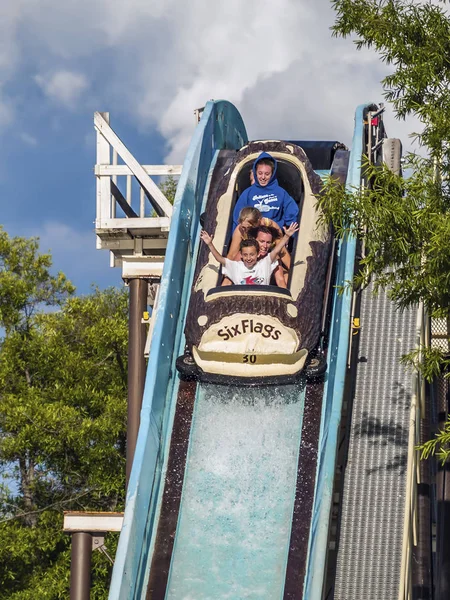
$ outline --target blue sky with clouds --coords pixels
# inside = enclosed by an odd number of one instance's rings
[[[337,139],[350,145],[355,106],[366,101],[382,101],[380,80],[388,70],[371,52],[357,52],[351,41],[332,39],[329,29],[334,17],[329,0],[280,0],[276,3],[263,0],[227,0],[226,4],[201,0],[129,0],[122,2],[99,0],[17,0],[13,3],[0,0],[0,191],[2,198],[2,223],[10,235],[40,236],[42,251],[52,250],[55,268],[64,271],[83,294],[93,282],[101,287],[121,283],[120,270],[110,269],[108,251],[96,251],[93,224],[95,217],[95,139],[93,111],[110,111],[112,126],[141,164],[182,163],[194,126],[193,110],[212,98],[224,98],[234,103],[242,114],[250,138]],[[389,134],[406,142],[411,126],[396,122],[389,111],[386,119]]]

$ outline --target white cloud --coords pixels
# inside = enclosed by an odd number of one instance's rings
[[[14,121],[14,109],[12,100],[8,98],[4,90],[5,84],[9,82],[19,61],[20,49],[16,40],[17,32],[17,28],[20,21],[20,9],[18,3],[3,3],[1,8],[0,29],[0,129]]]
[[[33,136],[25,132],[21,132],[18,137],[27,145],[31,147],[36,147],[38,143],[37,139]]]
[[[13,122],[14,118],[14,109],[10,101],[2,97],[1,86],[0,87],[0,129]]]
[[[86,109],[110,111],[112,125],[125,116],[127,122],[133,121],[140,136],[156,127],[167,142],[167,162],[182,163],[195,127],[193,110],[204,105],[209,98],[225,99],[234,103],[242,115],[250,138],[337,139],[351,146],[355,108],[361,103],[382,101],[381,80],[389,71],[373,51],[358,52],[351,41],[332,38],[329,30],[335,18],[330,0],[229,0],[220,3],[207,0],[63,0],[2,0],[0,25],[0,133],[13,122],[23,143],[31,147],[39,142],[25,128],[38,131],[25,121],[24,106],[38,119],[45,119],[42,130],[65,135],[70,141],[80,139],[73,135],[73,123],[60,108],[87,113]],[[95,250],[95,233],[87,224],[83,233],[64,223],[49,221],[38,229],[19,230],[18,235],[40,235],[42,252],[51,249],[56,268],[64,271],[76,284],[120,280],[120,270],[110,270],[108,252]],[[409,147],[408,133],[418,128],[417,123],[396,122],[388,106],[386,118],[389,135],[401,138],[405,147]],[[90,133],[83,135],[81,143],[95,151],[95,134],[89,118]],[[41,177],[53,177],[52,168],[43,168]],[[67,204],[67,223],[73,224],[71,207]],[[60,190],[47,202],[61,202]],[[122,139],[133,152],[133,139]],[[78,157],[71,153],[66,160],[75,162]],[[36,94],[36,83],[44,94]],[[10,223],[9,232],[18,228]],[[86,154],[84,145],[78,154]],[[96,205],[93,191],[92,208]],[[9,144],[2,144],[5,153]]]
[[[19,70],[24,60],[34,63],[37,82],[48,98],[61,106],[72,109],[86,106],[85,100],[100,110],[110,110],[114,121],[114,112],[121,112],[135,121],[138,130],[156,126],[168,142],[168,161],[182,161],[192,135],[194,123],[193,110],[212,98],[227,98],[241,110],[250,136],[341,138],[348,142],[351,135],[354,110],[361,102],[383,100],[380,79],[389,71],[374,52],[358,52],[351,41],[332,38],[329,29],[335,19],[330,0],[318,0],[313,3],[307,0],[229,0],[225,3],[206,0],[129,0],[125,3],[113,0],[17,0],[0,32],[0,85],[4,65],[4,77],[11,78],[12,69]],[[0,123],[14,118],[6,97],[0,104]]]
[[[165,48],[166,55],[159,60],[141,64],[141,92],[137,94],[137,113],[143,123],[155,122],[168,142],[167,162],[182,162],[193,132],[194,124],[192,112],[211,98],[229,100],[237,106],[243,116],[250,138],[273,137],[296,139],[338,139],[351,144],[354,110],[361,103],[383,101],[380,80],[389,70],[372,51],[357,52],[352,41],[332,38],[329,28],[335,17],[328,0],[320,0],[314,4],[305,0],[281,0],[277,3],[231,0],[225,4],[198,0],[190,5],[178,3],[170,31],[177,33]]]
[[[88,87],[88,82],[86,76],[81,73],[72,72],[67,70],[61,70],[46,76],[40,75],[36,75],[35,80],[47,96],[52,100],[68,108],[74,108],[77,102]]]

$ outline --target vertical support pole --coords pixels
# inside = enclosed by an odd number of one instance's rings
[[[103,226],[103,222],[111,218],[111,180],[109,176],[97,176],[97,189],[96,194],[97,198],[96,205],[96,228],[100,228]],[[97,155],[96,160],[98,165],[110,165],[111,155],[110,144],[97,129]],[[105,112],[106,113],[100,113],[106,122],[109,124],[109,113]]]
[[[131,175],[127,175],[126,178],[126,199],[127,203],[131,206],[132,200],[132,179]]]
[[[450,596],[450,465],[447,461],[444,465],[438,463],[438,470],[436,478],[437,512],[436,543],[437,565],[436,588],[436,600],[447,600]],[[443,429],[448,416],[449,404],[449,397],[448,380],[441,376],[438,380],[438,428]]]
[[[116,203],[115,199],[111,194],[111,218],[116,218]],[[118,155],[117,151],[114,147],[113,150],[113,158],[112,162],[113,166],[117,166],[118,162]],[[113,183],[117,185],[117,175],[113,175],[112,178]]]
[[[71,566],[70,591],[70,600],[89,600],[90,596],[91,572],[92,546],[92,534],[84,532],[72,533]]]
[[[419,460],[417,467],[419,474],[419,481],[416,488],[417,496],[418,529],[417,534],[417,545],[412,547],[412,562],[414,566],[411,570],[412,580],[412,599],[417,600],[426,600],[432,598],[432,570],[431,559],[432,555],[431,538],[431,511],[430,496],[431,484],[430,461]],[[430,389],[422,391],[421,398],[423,406],[420,411],[419,426],[419,443],[422,444],[430,438]]]
[[[198,108],[194,110],[194,114],[196,126],[200,121],[201,117],[204,110],[204,107],[200,108]]]
[[[368,111],[367,116],[367,133],[368,137],[367,138],[367,155],[369,163],[370,165],[372,162],[372,125],[371,123],[372,119],[372,111]]]
[[[126,467],[126,479],[128,484],[133,460],[140,421],[140,414],[144,389],[146,365],[144,353],[146,340],[146,325],[142,321],[143,314],[147,309],[147,292],[148,284],[146,279],[131,279],[129,283],[129,330],[128,353],[128,411],[127,434]]]
[[[145,216],[145,195],[144,190],[141,186],[140,189],[140,205],[139,214],[140,218],[144,218]]]

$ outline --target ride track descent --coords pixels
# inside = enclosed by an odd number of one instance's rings
[[[306,599],[321,598],[326,574],[326,559],[339,428],[347,365],[352,303],[351,293],[336,294],[336,287],[353,278],[357,240],[350,238],[326,250],[334,259],[332,270],[322,261],[321,279],[328,282],[318,293],[316,300],[321,304],[316,321],[316,335],[306,347],[307,356],[324,355],[326,371],[321,377],[305,378],[299,369],[288,374],[294,377],[264,379],[264,366],[254,379],[228,363],[219,378],[215,367],[209,378],[207,359],[196,373],[178,373],[176,363],[193,341],[198,345],[203,331],[191,332],[202,321],[189,315],[190,300],[200,268],[199,255],[200,216],[208,205],[215,182],[223,180],[246,148],[272,149],[274,142],[249,142],[241,116],[233,105],[225,101],[208,101],[187,153],[176,195],[148,363],[139,434],[127,494],[125,514],[111,582],[109,600],[150,599],[265,598]],[[358,106],[351,152],[341,144],[324,142],[277,142],[279,146],[297,148],[306,172],[319,185],[320,179],[332,173],[349,186],[359,187],[362,181],[361,158],[367,151],[367,140],[385,136],[381,118],[371,120],[366,117],[379,109],[374,104]],[[290,310],[303,319],[301,303]],[[233,386],[226,385],[228,372],[233,373]],[[293,301],[281,297],[280,304]]]

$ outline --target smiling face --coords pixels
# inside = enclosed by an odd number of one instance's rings
[[[260,164],[258,163],[256,167],[256,175],[259,185],[263,187],[268,184],[272,176],[273,171],[272,167],[266,164]]]
[[[242,260],[244,264],[247,268],[252,268],[256,264],[258,255],[256,248],[253,246],[249,246],[241,249],[241,254]]]
[[[273,238],[271,234],[259,231],[257,235],[256,240],[259,246],[259,257],[264,257],[270,252]]]

